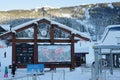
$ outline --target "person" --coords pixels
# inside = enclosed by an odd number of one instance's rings
[[[7,78],[8,76],[8,67],[6,65],[5,70],[5,72],[4,77]]]
[[[16,64],[14,62],[11,67],[12,71],[13,72],[11,72],[13,76],[12,77],[16,76],[15,75],[16,68]]]
[[[6,52],[4,52],[4,58],[6,58]]]
[[[95,61],[92,62],[92,67],[95,67]]]
[[[36,76],[37,75],[33,74],[32,80],[37,80],[36,77]]]
[[[0,63],[0,73],[1,71],[1,61]]]

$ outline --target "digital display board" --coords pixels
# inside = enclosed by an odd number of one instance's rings
[[[34,45],[32,45],[23,43],[21,44],[16,45],[16,64],[19,65],[25,65],[29,63],[29,64],[34,62],[34,57],[33,59],[34,53]]]
[[[60,44],[62,45],[38,45],[38,62],[70,62],[71,60],[71,50],[70,45],[66,45]]]

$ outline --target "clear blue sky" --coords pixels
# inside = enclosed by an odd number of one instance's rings
[[[120,2],[120,0],[0,0],[0,11],[12,10],[13,9],[32,9],[38,7],[48,6],[57,7],[62,7],[75,6],[83,4],[88,4],[97,3],[112,2]]]

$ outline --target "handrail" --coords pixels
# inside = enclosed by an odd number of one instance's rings
[[[26,78],[32,77],[36,76],[36,77],[42,74],[34,74],[36,75],[32,74],[28,74],[24,76],[15,77],[4,79],[5,80],[14,80]]]

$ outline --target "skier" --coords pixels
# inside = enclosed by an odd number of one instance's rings
[[[13,76],[12,77],[16,76],[15,75],[16,68],[16,64],[14,62],[11,67],[12,71],[13,72],[11,72]]]
[[[6,52],[4,52],[4,58],[6,58]]]
[[[5,72],[4,77],[7,78],[8,78],[8,67],[6,65],[5,70]]]
[[[1,61],[0,63],[0,73],[1,71]]]

